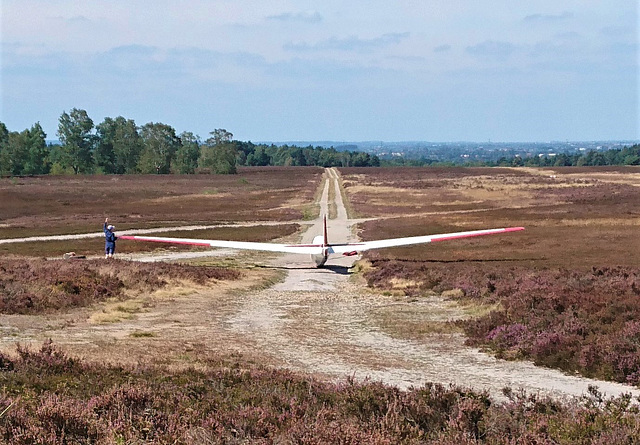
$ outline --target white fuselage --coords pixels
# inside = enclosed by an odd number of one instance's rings
[[[316,264],[316,267],[322,267],[326,262],[328,258],[329,252],[329,247],[324,245],[324,238],[321,234],[313,238],[313,244],[316,245],[321,246],[321,252],[317,254],[312,254],[311,257],[312,261]]]

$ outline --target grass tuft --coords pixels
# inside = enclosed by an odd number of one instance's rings
[[[157,336],[154,332],[142,331],[137,331],[130,333],[129,336],[135,338],[152,338]]]

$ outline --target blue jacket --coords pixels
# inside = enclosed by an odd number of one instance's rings
[[[105,235],[105,240],[106,246],[115,246],[115,242],[117,238],[114,233],[107,228],[107,223],[105,222],[103,226],[103,228]]]

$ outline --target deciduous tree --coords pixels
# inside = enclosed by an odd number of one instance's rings
[[[176,134],[174,128],[165,124],[152,122],[144,125],[141,129],[141,135],[143,142],[143,148],[138,165],[141,172],[146,173],[150,173],[165,174],[170,172],[171,163],[174,158],[176,152],[180,146],[180,140]]]
[[[49,172],[49,163],[47,158],[49,152],[46,143],[46,134],[41,126],[39,122],[36,122],[29,130],[25,130],[26,154],[26,159],[23,168],[23,174],[45,174]]]
[[[115,154],[113,145],[114,141],[115,126],[115,122],[112,118],[106,117],[103,122],[96,126],[98,141],[95,148],[94,157],[95,164],[103,173],[110,174],[116,173],[115,160]]]
[[[0,174],[7,174],[9,170],[9,160],[8,153],[9,133],[8,129],[4,123],[0,122]]]
[[[48,173],[48,163],[47,158],[48,152],[45,139],[46,135],[39,123],[35,123],[30,129],[26,129],[21,132],[9,132],[4,125],[0,126],[0,170],[3,174],[20,175],[26,174],[28,175]]]
[[[180,134],[181,145],[177,150],[175,158],[171,166],[172,173],[189,174],[194,173],[198,165],[198,160],[200,153],[200,142],[198,136],[197,136],[190,132],[184,132]]]
[[[69,113],[63,112],[59,120],[58,130],[57,134],[62,144],[60,148],[61,153],[60,162],[64,168],[71,167],[75,174],[90,172],[93,166],[93,151],[95,138],[91,133],[94,126],[93,122],[89,117],[85,110],[73,108]]]
[[[235,144],[232,140],[233,134],[224,129],[217,129],[209,133],[211,137],[207,139],[202,147],[198,165],[203,168],[209,168],[212,173],[221,174],[237,174],[236,164],[237,158],[237,148]]]
[[[116,119],[106,118],[97,128],[100,141],[96,149],[96,164],[102,168],[105,173],[115,173],[119,174],[128,173],[136,173],[139,160],[143,145],[136,125],[133,120],[118,116]]]

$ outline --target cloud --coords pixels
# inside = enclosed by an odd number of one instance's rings
[[[41,76],[63,76],[72,71],[77,62],[67,53],[47,50],[46,45],[31,45],[18,42],[8,42],[2,44],[2,48],[0,57],[2,60],[1,73],[8,76],[23,76],[31,78]]]
[[[102,77],[110,76],[153,83],[169,81],[183,82],[202,81],[240,84],[244,83],[248,85],[260,78],[267,65],[264,58],[259,55],[242,52],[222,52],[193,47],[165,49],[153,46],[135,45],[117,47],[105,52],[96,54],[90,61],[89,69]]]
[[[523,22],[528,23],[550,23],[564,21],[573,18],[574,14],[567,11],[565,11],[560,14],[535,14],[524,17]]]
[[[452,49],[451,45],[445,44],[444,45],[440,45],[435,47],[433,50],[434,52],[439,53],[448,52]]]
[[[79,15],[66,19],[65,19],[67,23],[72,24],[86,24],[91,23],[91,20],[85,16],[81,15]]]
[[[518,47],[513,43],[489,40],[473,46],[469,46],[464,50],[470,55],[481,58],[490,58],[502,60],[506,59],[517,51]]]
[[[581,39],[582,39],[582,35],[579,33],[575,31],[570,31],[566,32],[558,33],[553,36],[555,40],[568,42],[571,41],[577,41]]]
[[[156,75],[160,75],[169,71],[177,71],[182,65],[169,60],[167,52],[153,46],[137,45],[128,45],[116,47],[103,53],[98,53],[93,57],[95,65],[102,65],[104,68],[103,74],[111,73],[124,76],[131,76],[137,78],[145,75],[150,71],[154,71]]]
[[[628,64],[637,67],[637,65],[633,62],[638,53],[639,47],[638,42],[627,43],[621,42],[617,42],[611,44],[606,47],[608,51],[609,55],[618,56],[622,56],[631,63]]]
[[[398,44],[409,37],[410,32],[394,33],[385,34],[375,38],[369,39],[362,39],[356,36],[352,36],[345,38],[341,38],[331,37],[330,39],[311,44],[305,42],[297,43],[289,43],[284,45],[284,50],[306,52],[330,50],[347,51],[368,51],[387,46]]]
[[[612,37],[616,38],[623,37],[634,37],[634,30],[631,26],[617,25],[613,25],[611,26],[606,26],[600,29],[601,34],[607,37]]]
[[[288,22],[320,23],[323,19],[322,15],[316,11],[304,11],[302,12],[286,12],[281,14],[269,16],[266,18],[269,20]]]
[[[164,89],[167,83],[173,83],[202,81],[241,84],[251,84],[260,80],[267,66],[265,59],[259,55],[243,52],[222,52],[193,47],[171,48],[167,49],[149,45],[126,45],[91,54],[68,52],[48,52],[40,54],[23,50],[21,44],[3,45],[2,57],[3,61],[2,73],[13,78],[28,77],[33,82],[51,82],[59,79],[71,84],[84,83],[131,83],[143,88],[161,85]]]

